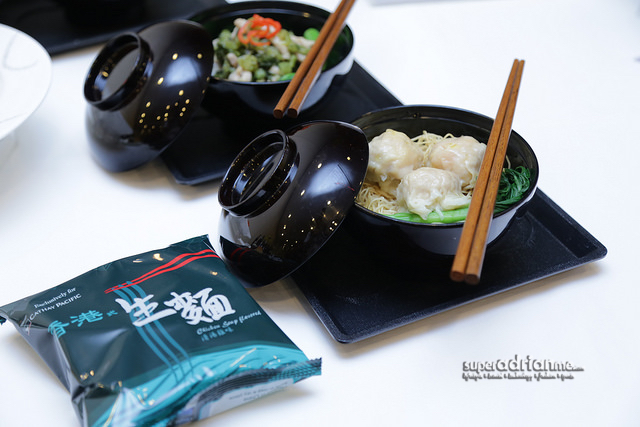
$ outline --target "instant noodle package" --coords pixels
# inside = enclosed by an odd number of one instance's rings
[[[0,324],[9,319],[69,391],[77,414],[83,426],[162,426],[179,425],[207,417],[284,388],[298,381],[321,373],[321,359],[310,360],[267,315],[226,267],[211,246],[206,236],[200,236],[164,248],[118,260],[87,272],[58,286],[0,308]]]

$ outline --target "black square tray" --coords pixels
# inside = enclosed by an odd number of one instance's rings
[[[404,266],[384,261],[384,254],[369,253],[366,246],[358,243],[343,225],[320,251],[292,275],[293,282],[299,287],[322,322],[336,340],[343,343],[355,342],[459,306],[473,302],[579,266],[602,258],[607,254],[606,248],[542,192],[538,189],[525,214],[515,220],[505,234],[487,250],[480,284],[472,286],[451,281],[448,276],[451,265],[451,258],[408,260]]]
[[[420,259],[418,268],[389,264],[380,254],[370,253],[350,235],[343,225],[322,249],[291,276],[331,335],[339,342],[347,343],[361,340],[452,308],[496,294],[604,257],[608,250],[542,192],[538,190],[525,214],[514,222],[505,235],[486,252],[481,285],[471,286],[451,282],[448,277],[451,259]],[[277,120],[270,117],[255,117],[251,120],[237,121],[241,114],[233,103],[221,102],[212,107],[203,107],[180,137],[162,157],[178,183],[196,184],[221,178],[239,151],[257,135],[274,128],[285,129],[302,121],[325,119],[351,121],[368,111],[402,104],[356,62],[350,73],[333,88],[326,101],[297,120]]]

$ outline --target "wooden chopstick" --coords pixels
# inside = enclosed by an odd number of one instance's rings
[[[293,77],[279,101],[273,112],[274,117],[279,119],[284,116],[286,110],[288,117],[297,117],[300,108],[306,99],[311,88],[315,83],[320,73],[322,67],[333,47],[344,26],[347,16],[356,0],[342,0],[335,11],[328,18],[321,30],[318,37]]]
[[[520,83],[524,65],[524,60],[515,59],[513,64],[507,84],[490,134],[488,143],[463,229],[450,273],[450,278],[455,281],[471,284],[479,284],[486,248],[486,242],[492,219],[501,175],[511,130]]]

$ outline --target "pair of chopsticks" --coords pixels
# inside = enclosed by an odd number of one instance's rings
[[[507,84],[489,138],[468,212],[450,273],[450,278],[455,281],[471,284],[479,283],[486,247],[487,236],[490,228],[501,175],[511,130],[520,83],[524,65],[524,60],[515,59],[513,64]]]
[[[323,26],[316,40],[304,60],[300,65],[293,78],[288,85],[273,112],[274,117],[279,119],[283,117],[285,113],[290,117],[296,118],[302,105],[306,99],[311,88],[315,83],[328,56],[344,26],[346,19],[355,0],[342,0],[335,11],[329,17]]]

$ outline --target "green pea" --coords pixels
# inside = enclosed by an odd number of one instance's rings
[[[303,34],[303,37],[309,40],[317,40],[320,31],[315,28],[309,28],[305,30]]]

